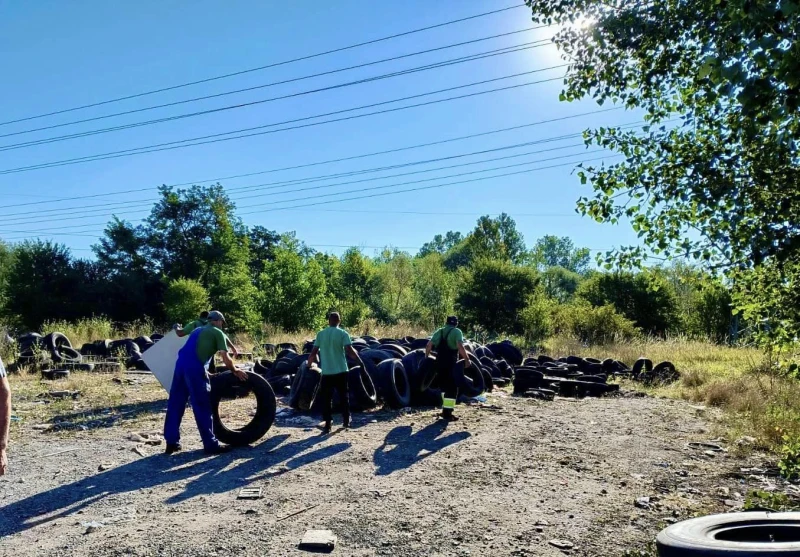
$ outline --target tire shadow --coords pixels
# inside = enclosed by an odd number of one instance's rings
[[[440,437],[446,430],[447,422],[443,420],[437,420],[414,434],[411,426],[399,426],[389,431],[380,447],[375,450],[373,461],[377,468],[376,475],[387,475],[399,470],[407,468],[427,457],[449,446],[463,441],[471,436],[470,432],[462,431],[456,432],[446,436]]]
[[[277,434],[256,446],[240,448],[223,455],[208,457],[201,450],[183,452],[170,456],[158,454],[143,458],[28,497],[5,506],[0,513],[0,537],[12,535],[72,514],[106,497],[169,485],[175,482],[187,482],[181,491],[165,500],[165,504],[175,504],[197,496],[229,492],[245,487],[257,480],[272,477],[327,459],[350,448],[348,441],[316,448],[326,438],[316,436],[289,442],[290,434]]]

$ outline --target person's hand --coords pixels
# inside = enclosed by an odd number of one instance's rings
[[[471,361],[468,357],[465,361],[465,368],[468,368],[472,366],[472,362]]]
[[[172,325],[172,330],[177,330],[181,328],[181,325],[177,323],[176,323]]]
[[[239,368],[235,367],[230,371],[241,381],[245,381],[247,380],[247,376],[246,372]]]
[[[7,454],[6,449],[0,449],[0,476],[3,476],[5,474],[7,466]]]

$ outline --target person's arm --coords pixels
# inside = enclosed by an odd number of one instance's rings
[[[366,370],[365,365],[358,352],[354,349],[352,345],[349,345],[345,347],[346,354],[350,356],[354,360],[358,361],[362,369]]]
[[[308,357],[307,363],[308,367],[311,367],[314,363],[315,365],[317,357],[319,350],[318,346],[314,346],[311,352]]]
[[[0,476],[5,474],[7,466],[7,449],[11,410],[11,396],[9,383],[5,376],[0,376]],[[1,367],[3,362],[0,362]]]
[[[247,374],[242,370],[236,367],[229,354],[226,350],[222,350],[217,353],[219,353],[225,365],[236,377],[242,381],[247,381]]]
[[[458,341],[457,345],[459,353],[461,357],[465,362],[465,367],[471,367],[471,362],[469,356],[464,346],[463,341]]]
[[[433,345],[432,340],[429,340],[425,348],[425,354],[426,358],[429,357],[431,352],[433,348]]]
[[[226,336],[226,343],[230,350],[233,354],[234,357],[238,357],[239,353],[237,349],[230,339]]]

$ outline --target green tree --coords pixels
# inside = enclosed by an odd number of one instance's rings
[[[460,232],[454,231],[448,231],[444,236],[437,234],[432,241],[423,244],[418,253],[418,257],[424,257],[432,253],[436,253],[443,254],[447,252],[463,241],[464,237]]]
[[[373,306],[373,311],[382,321],[395,323],[400,319],[406,319],[414,316],[416,311],[413,287],[415,269],[410,255],[397,249],[391,250],[386,248],[378,258],[375,278],[376,284]]]
[[[430,329],[436,328],[444,323],[446,316],[453,312],[455,297],[455,278],[445,267],[442,255],[438,253],[431,253],[423,257],[416,259],[414,263],[413,289],[415,297],[418,301],[418,309],[421,322]]]
[[[262,226],[254,226],[248,230],[249,246],[249,265],[251,274],[255,279],[263,272],[265,263],[274,259],[273,251],[275,247],[279,245],[281,241],[281,235],[274,231],[269,230]]]
[[[358,248],[353,247],[344,252],[341,258],[341,264],[338,268],[337,280],[330,285],[335,301],[335,306],[341,314],[344,325],[351,327],[356,326],[370,315],[370,306],[375,290],[376,282],[375,277],[376,273],[375,266],[371,260],[363,255]]]
[[[14,261],[14,252],[13,247],[1,241],[0,242],[0,315],[3,315],[6,305],[6,300],[8,277]]]
[[[210,305],[208,292],[197,280],[178,278],[169,281],[164,292],[164,313],[169,322],[185,324],[195,319],[203,311],[209,310]]]
[[[452,270],[467,266],[479,259],[486,258],[510,261],[517,264],[523,262],[526,256],[526,248],[522,235],[517,231],[515,221],[505,213],[496,218],[483,216],[478,219],[475,229],[468,234],[462,241],[454,245],[446,252],[445,263],[448,268]]]
[[[265,264],[265,269],[259,281],[259,288],[262,294],[262,317],[265,322],[282,328],[287,331],[297,331],[310,328],[316,328],[322,325],[331,302],[325,281],[325,277],[319,263],[314,259],[305,260],[299,253],[286,247],[279,247],[274,250],[274,259]]]
[[[523,326],[517,317],[538,285],[538,278],[535,271],[529,267],[517,266],[508,261],[493,259],[482,259],[475,262],[468,271],[456,297],[456,309],[467,325],[473,328],[481,328],[493,333],[522,333]]]
[[[577,273],[559,266],[553,266],[545,269],[540,275],[545,294],[549,297],[561,303],[564,303],[572,299],[578,288],[582,280],[582,276]]]
[[[621,162],[584,168],[579,177],[593,186],[595,196],[581,200],[578,209],[600,222],[629,221],[648,248],[628,247],[607,255],[607,264],[640,265],[648,255],[693,259],[728,274],[736,288],[743,288],[748,296],[735,296],[736,303],[752,319],[777,321],[790,339],[800,332],[799,316],[786,312],[794,292],[785,286],[795,281],[800,242],[800,157],[800,70],[798,31],[800,12],[796,0],[772,0],[760,2],[705,0],[692,1],[658,0],[644,3],[597,0],[527,0],[535,22],[565,25],[554,40],[570,63],[562,98],[568,101],[591,97],[599,103],[612,102],[644,112],[647,123],[642,129],[600,128],[587,133],[587,141],[625,156]],[[569,25],[578,20],[591,20],[592,26]]]
[[[47,320],[69,320],[77,317],[75,298],[81,283],[73,268],[73,260],[67,246],[47,241],[36,240],[24,242],[15,246],[13,262],[6,275],[6,313],[25,327],[34,330]]]
[[[677,300],[672,287],[663,277],[653,273],[642,272],[636,273],[617,272],[613,273],[599,273],[584,281],[578,289],[577,295],[597,307],[611,305],[623,316],[631,321],[645,332],[654,335],[664,336],[668,332],[677,332],[680,324],[677,307]]]
[[[538,240],[532,249],[530,255],[531,262],[538,267],[541,272],[552,267],[560,267],[573,273],[584,274],[590,269],[590,250],[586,248],[576,248],[570,238],[547,235]]]

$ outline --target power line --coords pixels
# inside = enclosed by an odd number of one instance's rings
[[[127,115],[163,108],[190,103],[277,86],[334,74],[384,63],[449,49],[536,30],[545,26],[538,26],[489,36],[447,45],[383,59],[303,76],[250,87],[166,103],[99,116],[58,124],[29,129],[0,135],[0,138],[31,133]],[[550,41],[550,39],[543,39],[543,41]]]
[[[337,163],[412,150],[507,132],[599,114],[615,111],[623,110],[623,107],[613,107],[600,110],[596,110],[572,115],[532,122],[515,126],[503,128],[436,141],[386,150],[355,155],[351,156],[308,163],[286,167],[282,167],[235,175],[210,178],[170,184],[171,188],[197,184],[217,182],[266,174],[281,172]],[[48,203],[54,203],[112,196],[154,190],[158,188],[135,188],[126,190],[120,190],[87,195],[49,199]],[[16,203],[14,207],[41,205],[41,201],[36,202]],[[631,127],[639,124],[639,122],[619,126],[622,128]],[[581,137],[580,133],[561,137]]]
[[[508,150],[579,137],[580,133],[572,135],[541,139],[489,149],[387,166],[285,181],[230,188],[226,188],[226,193],[260,190],[272,190],[344,177],[361,175],[421,165]],[[142,203],[135,203],[139,200],[44,210],[27,211],[2,215],[4,223],[27,220],[33,215],[54,218],[65,215],[81,218],[73,213],[74,209],[89,210],[116,208],[126,208],[151,206],[154,201],[141,199]],[[506,156],[435,168],[391,175],[319,186],[325,188],[423,173],[432,172],[464,166],[480,164],[546,152],[566,149],[585,148],[585,144],[580,143]],[[236,202],[245,199],[261,198],[263,194],[232,199]],[[288,191],[275,192],[276,195],[315,188],[301,188]],[[92,215],[95,211],[88,213]]]
[[[116,98],[36,115],[8,121],[0,122],[0,126],[61,114],[146,96],[196,85],[272,68],[324,56],[381,42],[455,24],[523,7],[522,3],[515,5],[437,24],[395,34],[351,45],[313,54],[239,71],[194,81]]]
[[[9,169],[0,170],[0,175],[69,165],[177,149],[234,140],[280,132],[357,119],[382,114],[401,111],[461,99],[468,98],[555,81],[563,79],[563,76],[455,96],[436,100],[362,114],[271,130],[262,131],[233,137],[220,137],[246,131],[273,127],[289,123],[302,121],[384,105],[493,82],[509,79],[560,67],[555,66],[482,81],[382,102],[286,121],[194,138],[111,152]]]
[[[484,59],[507,54],[511,54],[548,45],[529,42],[461,57],[362,79],[309,90],[292,93],[253,101],[154,119],[80,132],[4,145],[0,146],[0,152],[53,143],[130,129],[143,127],[163,123],[255,106],[266,103],[335,90],[348,87],[416,73]],[[568,65],[564,64],[556,67],[565,67]]]
[[[400,186],[417,184],[486,172],[520,166],[519,164],[481,170],[429,179],[425,179],[347,191],[315,196],[316,199],[354,193],[362,193],[359,197],[340,199],[335,199],[294,206],[299,207],[313,206],[322,203],[329,203],[390,195],[426,189],[433,189],[457,184],[468,183],[490,179],[528,173],[533,171],[566,166],[608,158],[613,158],[620,155],[605,155],[600,157],[578,160],[537,169],[519,171],[493,176],[443,184],[431,185],[394,192],[366,195],[362,192],[381,190]],[[70,230],[81,227],[100,225],[105,223],[93,223],[91,224],[62,226],[41,230]],[[287,203],[302,200],[300,199],[292,199],[257,205],[249,205],[250,208],[257,207],[270,206],[280,203]],[[566,158],[562,156],[532,161],[524,164],[536,164]],[[239,213],[238,216],[280,210],[284,208],[274,208],[250,212]],[[82,220],[84,217],[76,217]]]

